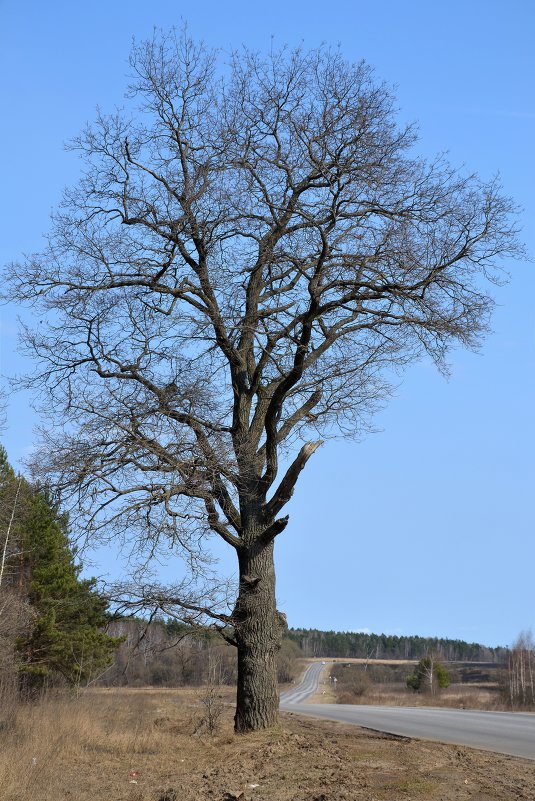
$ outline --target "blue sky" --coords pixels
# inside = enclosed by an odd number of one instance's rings
[[[359,443],[327,443],[307,466],[290,507],[291,523],[277,544],[278,596],[291,626],[457,637],[491,644],[510,644],[522,628],[535,628],[535,602],[533,598],[535,445],[535,266],[527,260],[510,264],[511,282],[496,292],[498,303],[492,333],[478,355],[459,351],[451,354],[452,377],[447,382],[425,361],[411,367],[387,408],[375,420],[378,431]],[[107,111],[122,103],[131,39],[149,37],[154,26],[167,28],[187,19],[191,34],[227,51],[244,44],[265,51],[274,42],[314,47],[323,42],[340,45],[348,60],[368,60],[382,79],[396,86],[401,121],[419,121],[421,155],[447,151],[453,164],[475,170],[485,179],[499,171],[504,189],[521,207],[522,237],[532,258],[535,254],[535,187],[534,2],[526,0],[431,3],[426,0],[372,4],[358,0],[326,4],[317,2],[203,3],[92,0],[91,4],[0,0],[0,89],[3,123],[0,129],[2,167],[0,264],[40,248],[50,214],[63,188],[77,180],[78,158],[62,147],[93,116],[97,104]],[[34,419],[25,395],[13,399],[3,442],[16,465],[32,447]],[[1,371],[7,374],[23,364],[15,353],[17,308],[1,309]],[[109,551],[100,553],[91,571],[106,575],[115,559]]]

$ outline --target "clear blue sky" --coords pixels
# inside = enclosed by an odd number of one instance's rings
[[[452,378],[446,382],[425,362],[413,366],[386,410],[375,419],[379,431],[360,443],[328,443],[310,461],[291,504],[291,524],[277,542],[278,596],[291,626],[457,637],[491,644],[510,644],[521,628],[535,628],[534,566],[535,400],[535,264],[511,263],[511,284],[499,290],[493,333],[479,354],[452,353]],[[78,159],[62,147],[93,115],[97,103],[106,111],[122,103],[131,39],[149,37],[154,26],[167,28],[187,18],[192,35],[227,50],[243,44],[265,51],[272,41],[315,47],[322,42],[340,44],[347,59],[369,61],[380,77],[397,86],[401,120],[419,120],[421,155],[449,151],[450,160],[489,177],[499,171],[505,189],[522,207],[523,238],[532,256],[535,252],[535,92],[535,4],[531,0],[409,1],[352,2],[206,2],[95,0],[89,3],[0,0],[0,95],[2,99],[0,222],[0,264],[40,248],[50,212],[64,187],[78,176]],[[3,441],[15,465],[32,448],[34,418],[24,395],[13,400]],[[16,308],[1,310],[2,373],[16,368]],[[104,575],[115,561],[108,551],[91,570]]]

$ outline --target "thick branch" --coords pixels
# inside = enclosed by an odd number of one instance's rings
[[[275,517],[278,513],[291,498],[299,475],[304,468],[309,459],[322,443],[322,441],[308,442],[302,447],[297,456],[289,467],[270,501],[265,504],[265,514],[268,519]]]

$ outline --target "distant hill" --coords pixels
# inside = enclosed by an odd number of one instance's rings
[[[288,630],[285,636],[299,645],[305,657],[392,659],[417,660],[431,651],[439,653],[445,661],[482,662],[501,662],[506,660],[507,649],[503,647],[490,647],[476,643],[468,643],[462,640],[442,638],[426,638],[419,636],[402,636],[356,632],[321,631],[314,629],[292,629]]]

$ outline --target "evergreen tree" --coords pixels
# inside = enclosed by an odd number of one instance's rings
[[[444,689],[448,687],[450,683],[449,673],[439,658],[435,653],[431,653],[422,658],[417,665],[415,673],[407,677],[406,681],[407,687],[418,692],[428,692],[434,695],[440,689]]]
[[[61,676],[71,685],[87,682],[111,663],[114,651],[121,639],[109,637],[103,630],[108,620],[107,601],[97,593],[94,579],[80,579],[81,565],[75,563],[75,552],[69,543],[66,517],[60,515],[43,492],[35,492],[30,499],[25,516],[23,552],[25,592],[35,617],[31,630],[18,640],[17,647],[22,659],[22,669],[30,686],[35,687]]]
[[[6,589],[12,582],[11,572],[14,555],[18,549],[17,543],[22,510],[27,489],[27,485],[21,476],[17,477],[8,461],[5,449],[0,445],[0,589]]]
[[[9,464],[5,449],[0,446],[0,591],[16,598],[21,609],[29,610],[22,625],[16,627],[18,635],[13,645],[18,655],[18,662],[26,687],[37,688],[61,677],[72,685],[86,682],[99,673],[112,661],[114,651],[121,639],[108,636],[104,630],[108,620],[107,601],[97,593],[95,579],[80,579],[81,565],[77,563],[75,550],[69,542],[67,519],[60,514],[46,493],[34,487],[22,477],[17,477]]]

